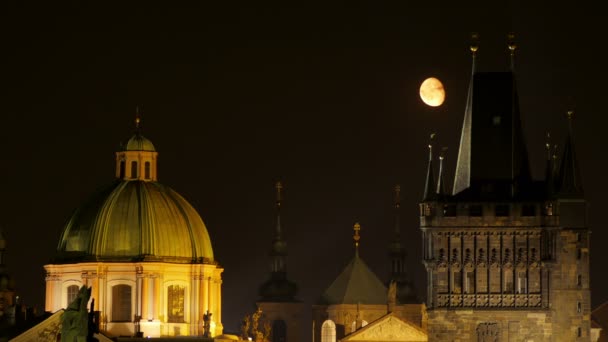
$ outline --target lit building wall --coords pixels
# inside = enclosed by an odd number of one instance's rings
[[[95,310],[100,311],[100,329],[109,336],[134,335],[138,329],[145,336],[155,337],[164,336],[203,336],[203,316],[208,310],[211,314],[211,336],[223,334],[223,326],[221,320],[221,274],[223,269],[213,264],[176,264],[156,262],[126,263],[101,263],[89,262],[87,263],[46,265],[46,311],[54,312],[67,306],[71,286],[88,286],[92,288],[91,298],[95,300]]]

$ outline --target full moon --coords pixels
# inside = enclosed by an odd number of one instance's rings
[[[444,102],[445,98],[445,91],[442,83],[437,78],[431,77],[423,81],[421,85],[419,90],[420,96],[423,102],[429,106],[436,107],[440,106]]]

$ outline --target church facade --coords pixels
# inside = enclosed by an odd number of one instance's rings
[[[423,245],[423,261],[427,271],[428,341],[590,341],[589,230],[586,223],[586,204],[575,154],[572,131],[570,127],[560,159],[551,143],[547,142],[546,176],[542,181],[532,180],[526,146],[524,142],[513,63],[515,44],[509,43],[513,67],[507,72],[478,72],[475,67],[476,44],[472,46],[473,66],[452,192],[445,191],[441,164],[435,181],[431,144],[424,200],[420,205],[420,223]],[[568,123],[571,127],[572,113],[568,112]]]

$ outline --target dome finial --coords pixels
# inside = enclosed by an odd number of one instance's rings
[[[275,183],[276,195],[276,202],[277,216],[276,237],[274,237],[278,240],[281,240],[282,231],[281,227],[280,216],[280,210],[282,198],[282,187],[283,189],[282,182],[278,181]]]
[[[357,222],[356,222],[353,227],[354,233],[353,237],[355,244],[355,250],[356,256],[358,256],[358,252],[360,237],[359,232],[361,229],[360,224]]]
[[[139,111],[139,106],[140,105],[136,106],[135,123],[135,127],[137,132],[139,132],[140,128],[141,117]]]

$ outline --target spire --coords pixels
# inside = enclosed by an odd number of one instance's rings
[[[397,184],[394,189],[394,198],[395,224],[394,231],[395,235],[395,239],[396,241],[400,241],[400,190],[400,186],[401,185]]]
[[[510,65],[511,71],[515,71],[515,51],[517,47],[516,43],[515,42],[515,36],[513,32],[510,32],[507,37],[508,43],[508,48],[510,52]]]
[[[583,189],[578,165],[576,157],[573,138],[572,121],[574,111],[570,110],[567,112],[568,124],[568,133],[564,147],[563,155],[560,168],[560,178],[559,197],[583,197]]]
[[[287,243],[282,239],[282,230],[280,216],[280,211],[282,199],[282,191],[283,187],[281,182],[278,180],[275,184],[276,194],[276,202],[277,218],[271,253],[272,260],[271,271],[274,272],[286,272]]]
[[[478,41],[480,36],[476,33],[472,33],[470,49],[472,58],[471,76],[468,91],[463,125],[462,128],[460,143],[452,194],[456,194],[470,187],[471,171],[471,136],[472,120],[474,75],[476,71],[476,57],[479,46]]]
[[[280,217],[280,212],[282,197],[282,189],[283,187],[280,181],[277,181],[275,185],[276,193],[276,202],[277,218],[275,236],[275,240],[282,240],[281,222]]]
[[[442,199],[446,194],[445,190],[445,186],[443,178],[443,161],[445,157],[444,154],[447,149],[447,147],[443,147],[439,157],[439,172],[438,176],[436,193],[437,193],[439,199]]]
[[[435,137],[435,133],[430,134],[430,140],[428,145],[429,153],[429,157],[427,171],[425,187],[423,198],[423,201],[429,201],[435,199],[435,191],[434,187],[435,183],[434,178],[434,172],[432,162],[433,162],[432,149],[432,141]]]
[[[546,137],[545,149],[546,151],[546,162],[545,179],[546,191],[548,196],[551,196],[555,190],[554,185],[555,181],[554,174],[554,155],[552,152],[550,136],[550,132],[547,132]]]
[[[359,222],[355,223],[353,227],[354,233],[353,238],[355,245],[355,256],[358,257],[358,252],[360,237],[359,232],[361,229]]]

